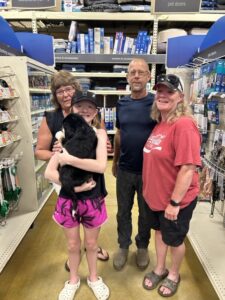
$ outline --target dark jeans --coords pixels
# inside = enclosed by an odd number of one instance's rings
[[[137,194],[137,198],[139,211],[138,222],[138,232],[135,238],[136,242],[137,248],[147,248],[149,243],[150,237],[150,224],[148,216],[149,207],[147,205],[142,195],[142,174],[136,174],[124,171],[118,168],[117,175],[117,189],[116,187],[117,195],[117,200],[118,206],[117,219],[118,241],[120,248],[128,249],[131,243],[132,227],[132,209],[134,202],[135,191]]]

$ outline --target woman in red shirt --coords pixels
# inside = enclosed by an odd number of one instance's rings
[[[196,167],[201,165],[200,152],[200,148],[201,138],[194,119],[188,106],[184,99],[183,87],[180,80],[177,76],[168,74],[168,75],[163,74],[157,78],[157,82],[153,89],[156,89],[156,94],[151,117],[158,122],[147,141],[144,148],[143,173],[143,195],[150,209],[149,214],[149,219],[151,223],[151,228],[155,229],[155,239],[157,262],[154,270],[145,275],[143,283],[144,288],[151,290],[157,287],[160,282],[162,282],[158,289],[158,293],[164,297],[172,296],[176,291],[180,281],[180,276],[179,271],[185,252],[184,239],[189,229],[189,224],[197,201],[197,197],[199,190],[198,175]],[[166,264],[167,249],[170,245],[172,260],[171,267],[167,271]]]

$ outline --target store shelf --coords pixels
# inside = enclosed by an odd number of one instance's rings
[[[88,90],[91,92],[96,94],[97,95],[119,95],[117,96],[124,95],[129,95],[130,93],[130,91],[122,90]]]
[[[139,55],[117,54],[85,54],[69,53],[71,54],[63,53],[55,53],[55,62],[58,63],[81,63],[104,64],[127,63],[127,64],[134,58],[142,58],[146,60],[150,65],[150,63],[159,64],[165,64],[166,59],[166,55],[164,54],[159,54],[153,55],[155,54],[145,55]]]
[[[36,145],[37,143],[37,138],[34,138],[32,142],[33,145]]]
[[[213,22],[217,21],[220,17],[224,16],[224,12],[222,11],[217,12],[213,11],[213,13],[210,13],[203,11],[201,13],[181,14],[163,14],[158,17],[158,20],[161,21],[167,21],[165,22],[171,21],[182,22],[186,21],[193,22]]]
[[[43,206],[53,191],[53,186],[48,190],[40,203],[38,210],[33,212],[14,212],[7,221],[6,225],[4,227],[0,227],[0,246],[1,244],[0,251],[0,273],[14,252],[24,236],[31,226]]]
[[[80,77],[79,78],[83,77],[96,78],[125,78],[127,74],[126,73],[112,72],[72,72],[70,73],[76,77]]]
[[[225,242],[225,229],[223,226],[223,217],[215,209],[214,218],[209,218],[211,207],[211,203],[202,202],[198,203],[193,215],[189,232],[188,237],[199,259],[220,299],[223,300],[225,299],[225,262],[224,258]]]
[[[50,108],[46,109],[40,109],[32,111],[31,110],[31,115],[36,115],[37,114],[44,113],[46,111],[51,111],[55,109],[53,108]]]
[[[40,11],[23,11],[11,10],[9,11],[0,11],[0,15],[9,20],[29,20],[33,19],[42,20],[84,20],[88,21],[92,20],[105,21],[140,21],[154,21],[155,16],[148,12],[128,12],[124,13],[118,12],[114,13],[106,12],[102,13],[96,12],[62,12]],[[205,11],[201,11],[201,13],[191,14],[171,14],[167,15],[165,14],[158,17],[159,20],[174,21],[185,21],[196,22],[200,21],[205,22],[214,22],[219,18],[224,15],[224,11],[211,11],[213,12]]]
[[[105,13],[93,12],[61,12],[39,11],[20,11],[10,11],[0,12],[0,15],[9,20],[30,20],[33,18],[43,20],[85,20],[89,21],[94,20],[102,21],[100,20],[113,21],[133,21],[134,19],[138,21],[153,21],[154,16],[147,12],[145,13],[140,12],[130,13],[122,13],[118,12],[114,13],[103,12]]]
[[[212,60],[216,60],[220,58],[225,57],[225,41],[222,41],[200,52],[194,56],[192,60],[193,62],[193,63],[201,65],[202,63],[206,63],[212,61]]]
[[[16,124],[15,129],[18,139],[13,141],[6,145],[1,146],[6,148],[1,152],[1,158],[8,157],[16,157],[19,153],[20,157],[17,170],[20,186],[22,190],[18,205],[17,211],[12,211],[7,217],[5,226],[0,228],[0,271],[1,271],[30,227],[42,207],[48,198],[53,189],[51,184],[49,188],[40,171],[44,163],[40,163],[37,167],[35,163],[33,141],[33,132],[32,124],[35,118],[31,119],[31,114],[43,113],[47,109],[43,109],[31,113],[31,93],[39,93],[43,94],[50,93],[50,89],[37,88],[29,89],[29,73],[33,71],[37,74],[40,72],[47,76],[51,76],[55,72],[52,67],[48,67],[24,56],[8,56],[1,58],[1,68],[3,71],[8,68],[9,70],[13,69],[15,73],[10,82],[18,95],[20,100],[13,103],[12,115],[16,114],[21,119]],[[13,143],[20,139],[19,143]],[[47,190],[43,192],[45,186]],[[10,102],[10,107],[12,106]]]
[[[17,96],[13,96],[15,97],[7,97],[9,98],[4,97],[0,97],[0,101],[7,100],[8,101],[20,98]],[[1,76],[0,76],[1,78],[3,77]]]
[[[0,148],[3,148],[13,144],[14,143],[15,143],[21,140],[22,138],[19,136],[13,140],[11,140],[4,144],[0,145]]]
[[[54,186],[53,188],[52,184],[50,184],[49,188],[45,191],[40,199],[38,199],[38,203],[39,203],[37,214],[38,214],[48,199],[54,190]]]
[[[19,244],[26,233],[32,224],[37,214],[36,212],[31,212],[27,213],[20,213],[12,215],[8,221],[7,219],[7,223],[4,227],[0,227],[0,245],[1,243],[0,252],[0,272],[2,271],[7,262],[10,258]]]
[[[36,166],[35,167],[35,172],[37,173],[46,163],[46,161],[42,161],[38,160],[38,162]]]
[[[107,130],[107,134],[113,134],[113,136],[116,132],[116,130]]]
[[[50,94],[51,92],[51,90],[46,88],[47,89],[43,88],[29,88],[29,91],[32,95],[33,93],[38,94]]]
[[[17,117],[7,120],[3,121],[0,121],[0,124],[11,123],[18,121],[20,119]]]

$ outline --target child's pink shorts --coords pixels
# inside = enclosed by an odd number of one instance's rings
[[[106,222],[107,218],[107,214],[106,209],[105,202],[104,198],[91,199],[83,200],[77,200],[77,207],[75,212],[73,212],[73,203],[71,199],[60,197],[58,197],[53,218],[58,224],[66,228],[71,228],[79,226],[81,224],[87,228],[95,228],[99,227]]]

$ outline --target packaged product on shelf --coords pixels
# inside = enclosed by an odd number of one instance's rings
[[[215,101],[212,97],[212,100],[208,101],[207,105],[208,113],[208,117],[209,123],[210,123],[214,124],[219,125],[219,112],[218,105],[218,101],[216,98]]]

